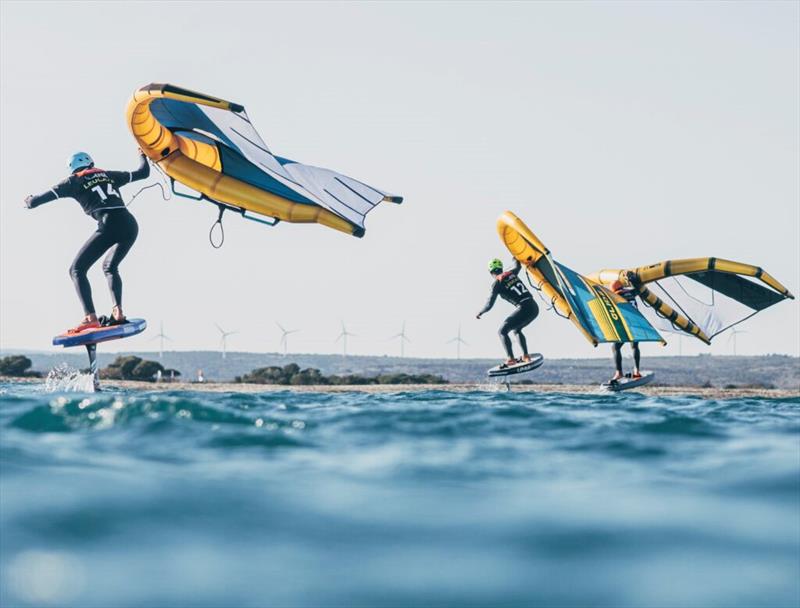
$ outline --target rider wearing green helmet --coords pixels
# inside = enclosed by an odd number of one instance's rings
[[[495,274],[503,271],[503,264],[501,260],[496,257],[489,262],[488,269],[490,273]]]
[[[489,262],[488,269],[494,279],[490,296],[485,306],[477,315],[477,320],[492,308],[498,296],[514,305],[516,309],[504,322],[500,329],[499,333],[507,358],[503,366],[506,367],[519,362],[513,355],[513,349],[509,333],[513,331],[516,336],[522,351],[521,362],[527,362],[531,360],[527,346],[527,342],[521,330],[532,322],[538,315],[538,307],[532,296],[518,276],[522,266],[519,261],[515,260],[513,268],[503,273],[503,264],[500,259],[494,258]]]

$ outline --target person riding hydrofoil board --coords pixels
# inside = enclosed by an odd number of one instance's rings
[[[131,249],[138,235],[138,223],[127,208],[119,191],[122,186],[135,181],[146,179],[151,172],[146,156],[140,150],[141,158],[140,166],[135,171],[107,171],[96,167],[90,155],[84,152],[78,152],[72,155],[68,162],[70,175],[49,190],[41,194],[28,196],[24,202],[29,210],[60,198],[73,198],[80,204],[85,213],[97,221],[97,228],[79,251],[69,270],[84,312],[84,317],[79,325],[69,332],[76,333],[101,326],[101,319],[107,325],[117,325],[127,322],[122,309],[122,282],[119,272],[119,265]],[[91,287],[86,272],[107,252],[103,265],[103,270],[108,282],[113,304],[111,317],[98,319],[92,297]]]
[[[503,262],[496,258],[490,261],[488,269],[494,279],[489,299],[482,310],[477,314],[476,318],[481,320],[482,315],[492,309],[498,296],[515,306],[516,310],[505,320],[499,331],[500,336],[507,358],[501,368],[511,366],[520,362],[530,362],[531,358],[527,346],[527,342],[522,330],[538,316],[539,311],[538,306],[530,293],[519,277],[521,263],[516,259],[513,266],[509,271],[503,271]],[[509,335],[512,331],[516,335],[523,356],[519,360],[514,357],[512,343]]]
[[[633,284],[634,277],[632,273],[628,273],[627,278],[632,284],[628,287],[619,280],[615,280],[610,286],[611,291],[623,298],[633,306],[638,309],[636,298],[638,292]],[[621,351],[623,343],[619,342],[612,343],[612,351],[615,368],[615,372],[610,382],[615,382],[619,380],[624,376],[622,368],[622,356]],[[635,379],[641,378],[640,367],[640,361],[641,357],[640,352],[639,343],[635,341],[631,343],[633,353],[634,367],[630,378]]]

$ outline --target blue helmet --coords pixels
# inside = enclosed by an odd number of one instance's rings
[[[88,153],[82,152],[76,152],[69,158],[69,168],[71,173],[74,173],[82,169],[90,168],[94,165],[94,161]]]

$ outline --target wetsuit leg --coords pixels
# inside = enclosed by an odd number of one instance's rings
[[[71,266],[69,272],[86,315],[95,313],[90,284],[87,277],[87,271],[103,254],[114,243],[104,231],[99,227],[86,242],[78,253]]]
[[[640,369],[640,351],[638,342],[632,342],[632,347],[635,367],[636,371]]]
[[[523,355],[528,354],[528,350],[527,343],[526,339],[524,335],[521,331],[521,329],[514,330],[521,349]]]
[[[528,304],[526,303],[518,309],[519,315],[513,330],[516,336],[523,354],[524,355],[529,353],[526,339],[522,331],[522,329],[531,323],[538,315],[538,305],[531,299]]]
[[[622,355],[621,353],[622,343],[612,343],[612,349],[616,371],[622,375]]]
[[[107,214],[106,230],[113,235],[116,243],[110,250],[103,263],[103,270],[106,276],[112,297],[113,306],[122,307],[122,281],[118,271],[119,264],[125,257],[133,245],[138,235],[138,225],[133,215],[125,211],[119,213]]]
[[[507,327],[508,323],[508,319],[501,327],[499,333],[502,343],[508,359],[514,358],[512,345],[511,340],[508,334],[511,330],[510,327]]]
[[[534,301],[530,300],[517,308],[505,321],[500,330],[500,336],[507,354],[509,358],[513,358],[513,351],[510,339],[508,335],[512,330],[518,339],[523,355],[528,352],[526,340],[521,330],[535,319],[538,315],[538,307]]]

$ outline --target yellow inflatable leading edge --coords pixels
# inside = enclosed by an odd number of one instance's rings
[[[364,220],[367,213],[382,201],[401,203],[402,197],[391,195],[334,171],[310,166],[273,155],[252,125],[243,106],[217,98],[166,84],[151,84],[137,90],[127,106],[127,120],[130,130],[143,152],[173,180],[201,193],[202,197],[225,208],[233,208],[246,217],[247,210],[280,221],[300,223],[317,223],[359,237],[365,233]]]

